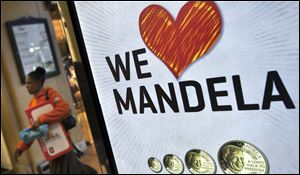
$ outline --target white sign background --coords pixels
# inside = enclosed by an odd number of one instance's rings
[[[243,140],[253,144],[263,152],[269,161],[270,173],[299,173],[299,2],[216,2],[221,12],[223,20],[223,31],[221,37],[213,49],[203,57],[192,64],[177,80],[163,62],[154,55],[143,42],[139,30],[139,16],[143,9],[152,4],[158,4],[167,9],[175,19],[180,9],[186,2],[158,2],[75,2],[77,12],[98,94],[119,173],[152,173],[148,166],[147,161],[150,157],[156,157],[162,162],[165,154],[175,154],[184,162],[185,155],[189,150],[197,148],[208,152],[216,162],[217,168],[217,173],[222,173],[217,157],[218,151],[222,144],[231,140]],[[177,96],[180,113],[175,113],[166,105],[166,113],[153,114],[149,108],[145,110],[145,114],[132,114],[132,109],[119,115],[112,89],[117,89],[121,96],[125,99],[127,87],[131,87],[133,92],[136,104],[139,110],[139,87],[145,85],[158,111],[159,107],[155,91],[154,84],[159,84],[169,94],[168,82],[173,82]],[[146,47],[146,54],[140,55],[141,60],[148,60],[148,65],[142,67],[142,72],[151,72],[152,78],[138,79],[131,53],[131,80],[126,81],[122,75],[120,81],[116,83],[105,59],[108,55],[114,64],[114,54],[119,54],[125,63],[125,52],[131,51]],[[296,108],[287,110],[283,102],[272,102],[270,110],[261,110],[267,73],[268,72],[277,70]],[[194,80],[201,84],[205,102],[205,108],[202,112],[190,113],[185,113],[183,106],[178,82],[187,80]],[[232,111],[212,112],[205,79],[226,76],[227,83],[219,83],[215,85],[217,91],[225,90],[229,92],[227,97],[218,97],[218,104],[223,105],[232,105]],[[244,98],[246,103],[256,103],[260,104],[260,110],[248,111],[238,111],[235,96],[232,80],[232,75],[240,75]],[[195,91],[189,91],[191,104],[196,104]],[[189,173],[185,165],[184,173]],[[164,167],[162,173],[168,173]],[[273,94],[277,93],[274,87]]]

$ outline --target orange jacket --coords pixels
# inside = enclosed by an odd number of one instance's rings
[[[53,124],[61,121],[68,117],[70,110],[68,103],[64,101],[60,94],[53,89],[48,87],[41,89],[39,93],[38,94],[33,96],[28,106],[30,108],[31,108],[44,103],[47,102],[46,96],[46,92],[47,92],[49,99],[47,100],[53,100],[54,102],[53,110],[49,112],[42,114],[39,118],[40,125],[41,124]],[[32,144],[33,142],[26,144],[22,141],[20,141],[17,145],[17,149],[24,151],[28,149]]]

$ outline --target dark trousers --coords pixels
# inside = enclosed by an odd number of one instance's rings
[[[50,173],[53,174],[97,174],[97,171],[93,168],[79,161],[77,157],[73,151],[69,152],[64,155],[55,159],[50,162]]]

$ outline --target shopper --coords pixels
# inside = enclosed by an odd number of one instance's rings
[[[50,99],[54,101],[53,110],[42,115],[32,124],[31,129],[35,130],[38,127],[43,124],[47,124],[49,125],[61,122],[69,116],[70,110],[68,103],[63,99],[59,93],[52,88],[43,86],[45,81],[45,73],[46,73],[45,69],[41,67],[37,67],[35,71],[30,72],[27,76],[26,81],[26,87],[29,93],[33,96],[29,104],[30,108],[40,105],[44,103]],[[71,151],[55,159],[50,162],[50,172],[53,174],[82,174],[80,173],[89,174],[97,174],[96,170],[80,162],[73,151]],[[25,151],[30,148],[32,142],[27,144],[22,141],[20,141],[17,145],[15,153],[15,160],[17,161],[18,157]],[[67,139],[70,139],[69,135]]]

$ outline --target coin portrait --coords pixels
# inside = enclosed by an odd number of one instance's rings
[[[216,170],[216,166],[215,163],[212,158],[209,154],[202,150],[196,149],[192,149],[194,150],[191,150],[186,154],[185,159],[186,165],[189,171],[193,174],[214,174]]]
[[[162,168],[161,162],[157,159],[153,157],[152,157],[148,159],[148,165],[151,170],[156,173],[157,173],[161,172]]]
[[[172,174],[180,174],[182,173],[184,169],[183,164],[179,157],[176,157],[178,156],[171,154],[169,154],[165,156],[163,160],[164,165],[168,172]]]
[[[221,147],[219,151],[218,156],[219,163],[224,173],[229,174],[254,174],[252,173],[259,174],[264,174],[268,173],[268,164],[267,160],[262,152],[257,148],[253,145],[247,142],[243,141],[231,141],[226,143]]]

